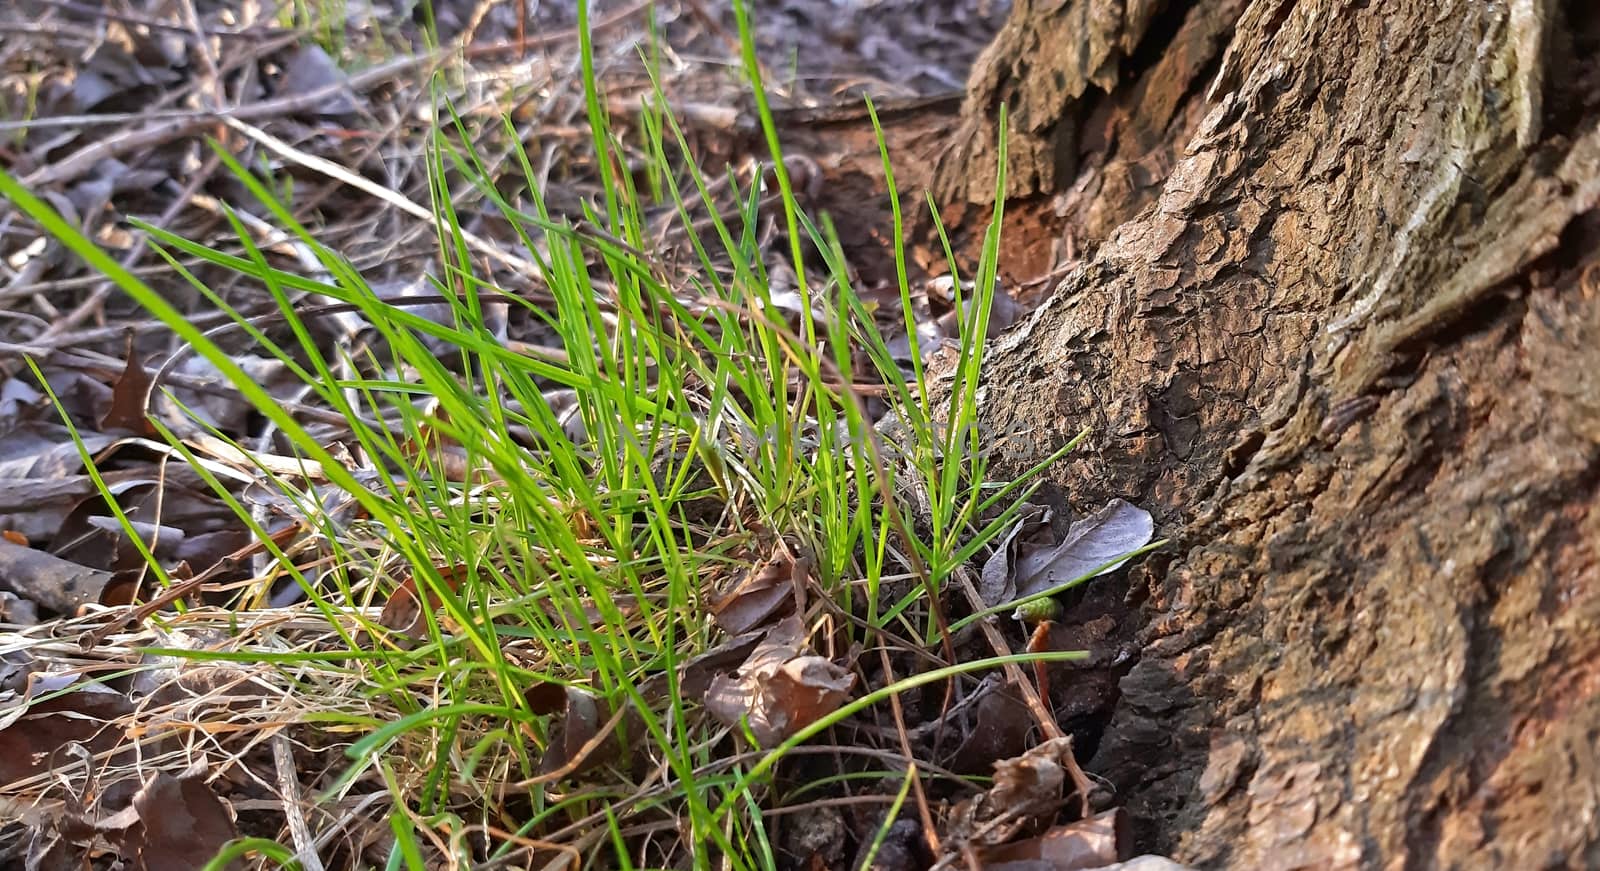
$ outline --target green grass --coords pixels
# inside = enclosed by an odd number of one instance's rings
[[[315,42],[333,57],[342,55],[346,40],[345,30],[347,15],[346,0],[290,0],[278,10],[279,25],[287,29],[297,29],[311,35]]]
[[[440,227],[434,291],[453,316],[442,324],[375,293],[346,260],[294,219],[277,182],[218,154],[276,222],[316,254],[326,278],[279,271],[236,221],[241,257],[144,225],[170,267],[219,308],[227,304],[178,259],[189,256],[242,275],[278,304],[278,315],[206,333],[3,173],[0,191],[209,360],[354,507],[335,516],[305,479],[255,471],[301,510],[309,538],[326,558],[315,574],[273,542],[226,483],[200,471],[272,553],[272,577],[292,576],[333,632],[314,652],[166,652],[198,660],[240,658],[295,670],[308,687],[339,682],[354,694],[323,705],[309,697],[299,722],[357,737],[323,798],[336,799],[358,779],[382,778],[394,795],[392,868],[422,868],[424,844],[454,843],[464,861],[504,855],[512,839],[473,843],[441,834],[488,821],[518,837],[562,840],[614,864],[675,861],[671,849],[688,851],[697,867],[766,868],[774,861],[763,819],[784,754],[850,716],[908,689],[1005,664],[1071,653],[952,662],[945,582],[1012,522],[1043,462],[1022,481],[991,483],[977,421],[979,384],[1000,248],[1003,170],[961,323],[959,354],[948,387],[936,390],[914,344],[911,373],[893,361],[828,221],[802,211],[789,183],[742,3],[738,24],[804,312],[795,330],[777,314],[756,233],[758,192],[735,185],[741,214],[725,223],[659,88],[626,147],[649,158],[644,192],[626,170],[623,136],[608,121],[587,40],[582,51],[583,84],[604,202],[580,224],[553,218],[536,186],[518,203],[503,197],[468,144],[479,134],[458,117],[441,117],[430,148],[433,211]],[[780,540],[813,558],[819,593],[807,618],[870,650],[890,637],[920,639],[947,665],[887,686],[859,688],[854,699],[749,762],[745,738],[715,722],[678,688],[685,662],[718,644],[708,588],[768,556]],[[508,803],[497,789],[537,779],[557,718],[530,702],[529,689],[547,683],[581,688],[605,718],[613,711],[648,772],[637,782],[621,763],[606,776],[524,788]],[[488,282],[464,240],[448,180],[476,186],[533,253],[552,311]],[[329,449],[237,366],[219,342],[226,334],[285,362],[320,403],[348,418],[347,454]],[[645,205],[668,204],[686,225],[709,212],[711,244],[691,233],[692,268],[668,268],[649,252]],[[562,356],[510,351],[484,326],[483,303],[493,299],[524,308],[559,338]],[[351,308],[382,335],[382,351],[358,351],[320,339],[304,312],[307,292]],[[439,609],[423,608],[421,639],[406,639],[378,623],[373,613],[406,578]],[[907,329],[915,342],[901,202],[893,197],[891,239]],[[881,436],[852,385],[881,385],[900,423],[898,439]],[[666,817],[677,820],[678,847],[640,856],[638,834]],[[552,388],[572,391],[581,428],[558,417],[544,397]],[[888,794],[896,808],[907,799],[906,771],[884,768]],[[460,350],[465,366],[449,367],[423,338]],[[528,179],[536,177],[526,153],[514,155]],[[256,856],[285,855],[248,841]],[[895,189],[887,147],[882,167]]]

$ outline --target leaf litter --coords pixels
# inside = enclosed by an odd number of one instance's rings
[[[0,299],[19,314],[0,320],[0,572],[8,631],[1,634],[0,743],[8,748],[0,802],[21,821],[0,830],[0,853],[44,868],[94,855],[145,868],[191,867],[246,832],[350,864],[387,862],[397,837],[386,821],[394,789],[371,773],[346,782],[344,759],[361,736],[399,715],[362,667],[364,652],[471,634],[445,607],[475,577],[468,565],[437,564],[423,581],[364,526],[372,520],[200,359],[13,213],[0,226],[7,276]],[[243,259],[251,253],[228,225],[235,219],[284,274],[325,282],[333,276],[208,155],[203,135],[275,167],[296,210],[387,299],[444,328],[458,317],[430,260],[431,228],[396,203],[428,201],[422,75],[446,56],[425,51],[407,4],[354,4],[342,37],[214,2],[133,4],[105,16],[49,0],[13,7],[61,27],[60,41],[12,40],[0,53],[6,71],[22,61],[46,72],[22,92],[0,75],[0,163],[209,329],[225,322],[194,288],[208,286],[271,339],[273,307],[235,273],[177,249],[172,264],[150,262],[144,229],[130,229],[124,215]],[[1099,829],[1068,737],[1040,738],[1013,677],[947,682],[837,723],[828,733],[876,756],[796,754],[767,798],[772,821],[808,818],[835,837],[785,841],[789,867],[919,867],[957,855],[986,867],[1096,867],[1127,853],[1126,839],[1068,860],[1043,841],[1082,840]],[[819,568],[786,541],[735,542],[729,570],[705,579],[713,631],[675,670],[641,685],[650,704],[675,691],[721,725],[708,766],[718,773],[791,739],[861,695],[940,660],[912,631],[881,634],[882,659],[844,641],[850,610],[820,595]],[[761,11],[764,57],[798,46],[818,72],[787,83],[789,107],[953,91],[1005,10],[974,2],[844,4],[786,0]],[[536,143],[547,200],[578,221],[603,200],[592,154],[584,152],[571,12],[543,4],[519,22],[515,3],[435,3],[441,39],[458,40],[473,72],[448,98],[467,117],[510,109],[519,134]],[[533,791],[552,799],[590,783],[631,793],[610,805],[640,849],[677,825],[659,807],[670,786],[641,744],[638,711],[572,674],[567,682],[530,678],[520,730],[544,750],[528,778],[500,758],[497,799],[516,805]],[[984,561],[976,610],[1047,592],[1151,540],[1150,515],[1115,502],[1050,541],[1048,512],[1029,506]],[[670,84],[703,161],[737,167],[750,187],[760,173],[742,84],[681,62]],[[219,333],[230,354],[374,490],[406,476],[347,437],[339,416],[308,402],[286,360],[260,354],[248,329]],[[914,280],[910,300],[917,361],[897,290],[865,292],[893,361],[907,371],[948,352],[960,327],[952,278],[935,274]],[[524,264],[538,256],[486,202],[465,195],[459,205],[497,283],[540,305],[552,301]],[[599,9],[593,31],[605,35],[609,108],[632,120],[649,85],[630,53],[645,44],[640,3]],[[605,821],[574,813],[519,840],[482,827],[471,853],[483,861],[517,845],[530,866],[596,856]],[[436,437],[403,446],[405,456],[444,480],[466,485],[493,480],[495,469],[453,442],[444,409],[421,402]],[[525,354],[566,353],[535,310],[481,297],[497,339]],[[351,360],[382,358],[389,340],[356,315],[327,306],[306,322]],[[673,51],[726,57],[730,23],[691,3],[666,22]],[[622,595],[548,618],[568,621],[580,647],[642,617]],[[910,805],[893,802],[895,781],[863,762],[872,757],[912,770],[995,773],[988,792],[956,776],[929,778]],[[770,259],[771,304],[800,333],[806,302],[780,257]],[[369,560],[354,608],[318,609],[352,553]],[[728,500],[740,450],[703,444],[705,481]],[[551,385],[543,396],[575,443],[588,431],[571,391]],[[709,226],[683,227],[665,210],[652,225],[661,258]],[[500,654],[530,674],[548,666],[548,656],[511,633]],[[1023,313],[1001,286],[989,330],[996,335]],[[495,753],[493,718],[462,722],[472,745]],[[246,529],[207,484],[219,480],[260,525]],[[811,192],[826,184],[819,163],[797,155],[792,168]],[[845,784],[783,804],[808,775]],[[290,298],[302,313],[328,299],[302,282]],[[405,790],[427,791],[423,767],[397,766]],[[390,759],[432,752],[403,733]],[[756,243],[776,255],[783,239],[768,222]],[[664,458],[663,475],[696,465],[685,453]],[[162,441],[155,422],[181,429],[176,446]],[[450,343],[414,333],[444,360]],[[821,324],[835,315],[816,298],[810,314]],[[221,106],[236,106],[231,129],[215,122]],[[850,787],[850,777],[874,773],[876,786]],[[870,416],[889,407],[868,390]],[[724,521],[738,504],[711,503]],[[574,527],[594,522],[573,505]]]

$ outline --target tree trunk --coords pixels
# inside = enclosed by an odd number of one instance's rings
[[[1003,101],[1011,114],[1010,194],[1019,209],[1054,215],[1089,256],[992,354],[985,413],[995,432],[1035,431],[1000,447],[1011,469],[1024,468],[1087,423],[1093,427],[1093,456],[1060,466],[1054,482],[1080,507],[1117,495],[1150,507],[1178,545],[1134,574],[1128,596],[1142,608],[1141,659],[1120,682],[1120,700],[1090,768],[1112,781],[1153,846],[1202,867],[1271,868],[1600,866],[1600,288],[1600,11],[1580,0],[1389,0],[1017,0],[1007,27],[974,69],[958,142],[936,171],[944,197],[981,203],[993,171],[995,118]]]

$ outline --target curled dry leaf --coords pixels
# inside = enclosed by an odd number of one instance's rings
[[[769,560],[752,569],[713,605],[714,621],[728,634],[736,636],[754,630],[775,616],[788,610],[795,602],[794,586],[792,582],[795,565],[793,558],[780,551],[775,553]]]
[[[1070,736],[1050,740],[1033,747],[1020,756],[995,763],[994,784],[987,792],[961,803],[952,814],[952,821],[944,843],[945,865],[963,855],[966,850],[1003,844],[1022,834],[1038,831],[1041,826],[1051,823],[1060,809],[1068,786],[1080,794],[1087,791],[1088,784],[1073,756]]]
[[[1030,871],[1034,869],[1050,869],[1054,871],[1089,871],[1103,868],[1117,862],[1128,854],[1132,841],[1127,817],[1121,809],[1113,809],[1092,817],[1068,824],[1055,826],[1039,836],[981,850],[979,855],[984,871]]]
[[[599,703],[593,695],[578,688],[569,686],[564,688],[557,712],[560,716],[551,723],[548,746],[540,764],[540,774],[548,774],[561,770],[576,760],[575,774],[590,770],[615,755],[614,746],[608,747],[609,752],[592,752],[580,759],[584,749],[597,734],[603,720]]]
[[[1142,547],[1152,539],[1154,529],[1153,518],[1148,512],[1121,499],[1113,499],[1104,508],[1072,524],[1063,540],[1052,547],[1037,549],[1020,554],[1014,565],[1015,586],[1018,597],[1026,597],[1084,576],[1105,564]],[[1113,566],[1095,574],[1106,574],[1118,566]]]
[[[428,636],[427,623],[424,613],[423,598],[427,599],[427,611],[437,611],[444,604],[439,595],[430,591],[420,590],[414,574],[407,577],[391,594],[380,613],[378,624],[412,640],[420,640]],[[467,567],[463,565],[437,567],[441,578],[451,592],[457,591],[460,583],[467,573]]]
[[[692,658],[681,666],[679,680],[679,691],[685,698],[703,698],[716,676],[746,661],[765,635],[761,631],[750,631],[737,636]],[[661,692],[665,693],[665,681],[662,681]]]
[[[547,735],[546,750],[539,764],[539,782],[577,776],[618,761],[632,761],[636,754],[631,751],[625,736],[642,734],[643,722],[637,712],[629,707],[622,714],[593,694],[579,687],[544,681],[532,684],[524,692],[530,711],[536,715],[553,717]]]
[[[94,754],[108,753],[117,747],[124,736],[116,721],[133,710],[133,703],[124,695],[103,684],[86,684],[74,691],[35,702],[34,697],[61,689],[61,677],[34,673],[21,698],[0,708],[0,783],[16,783],[46,772],[58,761],[59,751],[70,743],[78,743]]]
[[[159,771],[150,776],[139,789],[128,808],[97,823],[95,827],[115,845],[129,868],[142,871],[204,867],[237,833],[231,811],[206,783],[204,763],[197,763],[178,777]]]
[[[765,748],[775,746],[805,727],[835,711],[848,697],[856,676],[830,660],[805,652],[804,630],[798,617],[792,616],[778,623],[733,676],[714,676],[703,700],[708,710],[722,722],[735,728],[746,717],[757,744]]]
[[[985,562],[981,570],[979,584],[979,594],[985,605],[992,607],[1017,599],[1016,580],[1012,567],[1016,560],[1020,542],[1046,526],[1050,517],[1048,509],[1029,503],[1020,508],[1018,519],[995,548],[993,553]]]
[[[0,586],[59,614],[74,614],[81,605],[100,601],[106,588],[114,578],[112,573],[85,566],[0,538]]]

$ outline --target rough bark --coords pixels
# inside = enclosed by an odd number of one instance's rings
[[[1206,867],[1268,868],[1597,866],[1600,857],[1600,271],[1600,68],[1600,12],[1577,0],[1341,2],[1337,0],[1071,0],[1019,3],[995,47],[980,61],[963,115],[964,140],[939,169],[945,195],[979,200],[997,103],[1011,105],[1014,195],[1057,194],[1070,228],[1096,247],[1030,320],[999,341],[986,390],[987,424],[1041,436],[1001,446],[1020,469],[1088,423],[1094,427],[1094,454],[1055,473],[1069,500],[1086,505],[1113,494],[1150,506],[1180,544],[1135,575],[1129,596],[1143,607],[1142,649],[1092,767],[1114,783],[1154,846]]]

